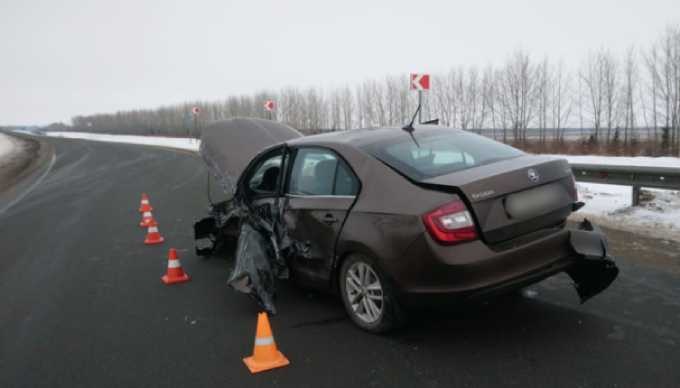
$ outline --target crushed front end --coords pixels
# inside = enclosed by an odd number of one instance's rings
[[[270,313],[275,314],[276,279],[285,279],[289,278],[288,259],[297,254],[304,254],[304,245],[291,239],[284,225],[281,221],[280,202],[276,202],[256,207],[249,206],[237,196],[230,200],[212,205],[208,217],[202,219],[194,224],[194,235],[196,242],[196,255],[205,257],[218,256],[235,259],[227,282],[233,289],[252,296],[261,307]],[[232,248],[235,241],[235,250]]]

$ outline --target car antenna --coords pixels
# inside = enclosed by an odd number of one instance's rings
[[[420,148],[419,144],[416,139],[413,133],[415,130],[414,125],[413,127],[416,118],[418,114],[421,109],[421,105],[420,102],[411,120],[408,125],[402,127],[402,130],[407,131],[418,148]]]

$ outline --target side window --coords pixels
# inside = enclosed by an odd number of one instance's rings
[[[259,164],[248,179],[248,188],[253,192],[260,195],[274,194],[277,190],[279,179],[281,172],[282,156],[280,153],[266,158],[262,161]]]
[[[340,161],[337,172],[335,182],[334,195],[352,196],[357,195],[359,188],[359,184],[357,179],[354,174],[344,161]]]
[[[300,148],[297,153],[292,168],[288,192],[295,195],[356,195],[358,188],[358,181],[344,161],[338,158],[332,151],[319,148]]]

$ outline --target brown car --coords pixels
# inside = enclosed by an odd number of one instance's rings
[[[607,288],[619,272],[608,252],[605,238],[599,229],[586,221],[574,228],[567,227],[566,218],[584,204],[578,202],[574,178],[566,160],[530,154],[463,130],[428,126],[417,127],[411,132],[396,128],[354,130],[303,137],[293,129],[271,121],[252,119],[236,119],[213,124],[203,132],[201,153],[230,198],[212,206],[211,216],[195,224],[196,239],[210,243],[197,248],[199,255],[213,254],[223,248],[230,237],[238,240],[230,285],[255,297],[266,310],[273,311],[274,278],[290,276],[300,284],[339,292],[349,316],[360,328],[379,333],[404,322],[406,304],[422,296],[461,300],[515,290],[565,270],[573,279],[582,302]]]

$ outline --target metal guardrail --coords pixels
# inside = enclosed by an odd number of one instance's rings
[[[620,166],[608,165],[583,164],[570,164],[576,181],[619,185],[632,186],[632,202],[633,206],[638,206],[640,190],[643,187],[680,190],[680,169],[673,168],[659,167]]]

